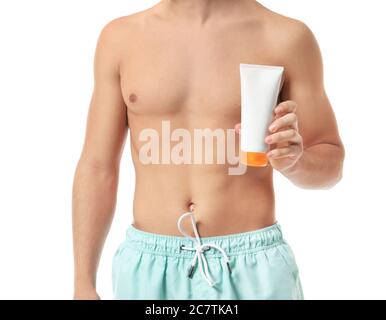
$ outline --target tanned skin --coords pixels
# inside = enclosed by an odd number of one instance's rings
[[[75,265],[75,299],[99,299],[96,289],[96,275],[101,252],[115,211],[121,154],[130,128],[130,144],[135,170],[135,192],[133,210],[134,226],[148,232],[180,236],[176,224],[178,217],[189,209],[194,210],[202,237],[243,232],[270,226],[276,222],[273,180],[273,169],[278,171],[299,187],[310,189],[324,189],[333,187],[342,177],[344,150],[333,111],[324,88],[322,58],[317,42],[309,28],[301,22],[272,12],[253,0],[163,0],[152,8],[110,22],[101,33],[95,54],[95,86],[89,110],[84,146],[76,171],[73,190],[73,230]],[[273,124],[276,128],[266,138],[271,150],[268,167],[263,168],[249,168],[244,175],[236,176],[228,175],[228,165],[162,164],[143,165],[139,159],[139,150],[143,143],[139,141],[139,133],[146,128],[153,128],[160,132],[162,120],[170,120],[171,129],[184,128],[191,132],[196,128],[227,129],[240,127],[240,63],[285,66],[285,78]]]

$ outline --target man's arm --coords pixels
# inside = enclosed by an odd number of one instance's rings
[[[74,270],[75,291],[74,298],[79,299],[99,299],[96,290],[96,278],[97,268],[105,239],[111,224],[115,209],[119,172],[120,161],[127,134],[128,127],[125,104],[123,100],[120,87],[119,64],[119,41],[116,31],[115,22],[106,26],[100,36],[96,50],[94,68],[94,90],[88,114],[86,134],[82,152],[76,169],[73,188],[72,212],[73,220]]]
[[[282,100],[291,100],[295,102],[298,128],[302,141],[304,150],[301,156],[293,166],[280,172],[299,187],[313,189],[325,189],[334,186],[342,178],[343,163],[345,154],[344,147],[340,138],[334,113],[324,88],[322,57],[316,40],[311,31],[301,23],[297,23],[293,31],[294,36],[291,47],[286,54],[286,78],[282,93]]]

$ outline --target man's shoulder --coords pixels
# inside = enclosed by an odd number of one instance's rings
[[[272,59],[277,61],[286,65],[292,63],[291,60],[298,60],[314,54],[317,49],[317,43],[313,33],[306,23],[297,19],[283,15],[265,8],[259,8],[253,14],[252,19],[253,23],[251,24],[256,32],[259,42],[264,41],[265,44]]]
[[[276,41],[280,41],[284,46],[288,46],[299,45],[300,42],[309,41],[313,34],[311,30],[307,24],[297,19],[283,15],[273,11],[267,9],[264,13],[263,22],[266,28],[265,29],[272,33],[272,35]]]
[[[270,44],[272,49],[270,52],[274,59],[286,67],[288,73],[300,72],[311,73],[320,70],[321,60],[321,55],[318,43],[312,31],[308,25],[302,21],[267,10],[262,19],[267,37],[265,37]]]
[[[142,19],[143,21],[144,12],[137,12],[132,14],[124,16],[119,17],[112,20],[105,24],[103,28],[101,33],[109,37],[120,36],[124,33],[134,32],[140,25]]]

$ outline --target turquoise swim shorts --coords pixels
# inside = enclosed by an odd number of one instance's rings
[[[127,238],[118,248],[113,259],[112,275],[114,296],[116,299],[141,300],[153,299],[158,300],[220,300],[225,299],[238,300],[242,299],[265,300],[287,300],[304,299],[297,265],[291,248],[283,238],[281,228],[278,223],[263,229],[242,233],[220,236],[200,238],[196,226],[193,214],[189,212],[185,214],[180,218],[191,217],[195,238],[183,231],[179,220],[179,229],[186,237],[155,234],[139,230],[131,225],[127,231]]]

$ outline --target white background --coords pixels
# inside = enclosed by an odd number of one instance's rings
[[[111,19],[150,7],[158,1],[108,0],[57,1],[41,0],[0,1],[0,299],[72,299],[71,193],[73,174],[82,146],[87,112],[93,84],[92,68],[95,45],[101,28]],[[376,0],[361,1],[291,0],[264,0],[263,4],[281,13],[304,21],[314,32],[322,49],[325,65],[325,80],[328,93],[335,110],[346,151],[344,179],[336,188],[326,191],[301,190],[297,188],[279,174],[275,174],[278,219],[283,227],[285,236],[295,252],[301,275],[305,294],[307,299],[386,299],[386,264],[385,155],[385,86],[386,62],[384,1]],[[98,279],[98,290],[103,299],[112,298],[111,281],[111,263],[113,254],[131,220],[134,173],[127,147],[122,161],[120,183],[116,216],[103,253]]]

